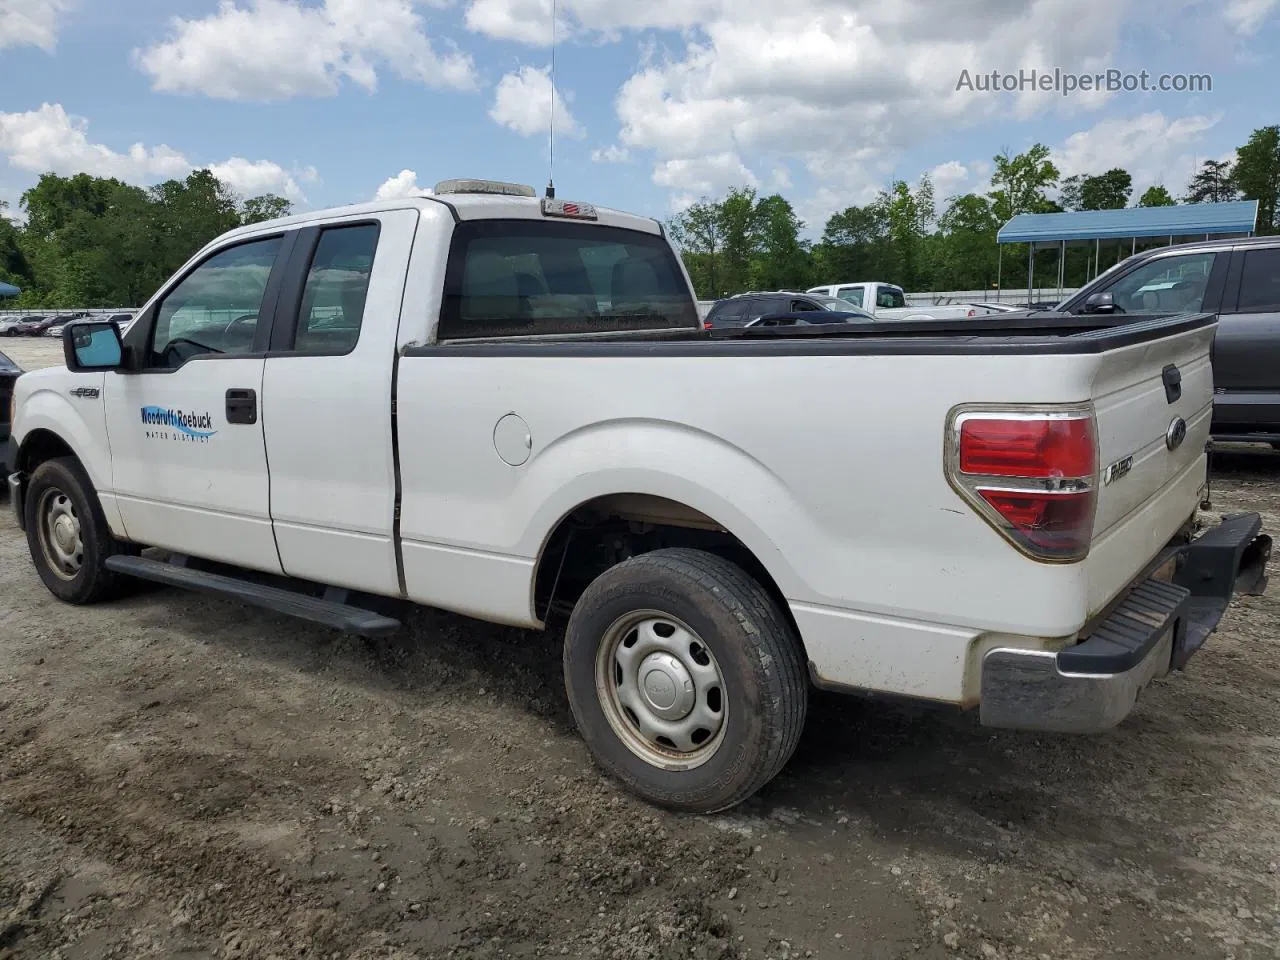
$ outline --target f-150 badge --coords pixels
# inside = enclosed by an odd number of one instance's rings
[[[1107,466],[1103,472],[1103,486],[1108,485],[1126,475],[1131,469],[1133,461],[1133,456],[1128,456]]]

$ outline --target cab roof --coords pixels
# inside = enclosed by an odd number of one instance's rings
[[[422,211],[449,209],[456,220],[504,219],[547,220],[618,227],[664,236],[664,231],[658,220],[594,204],[580,198],[558,198],[556,200],[591,204],[598,218],[593,220],[568,220],[543,213],[541,198],[535,197],[474,193],[450,193],[438,196],[432,195],[381,200],[314,210],[239,227],[221,235],[215,242],[221,243],[228,239],[259,234],[278,229],[337,220],[344,220],[396,210],[415,209]]]

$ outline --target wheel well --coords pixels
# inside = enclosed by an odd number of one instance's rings
[[[766,568],[743,542],[710,516],[677,501],[646,494],[614,494],[587,501],[562,518],[545,543],[535,573],[535,612],[542,621],[567,616],[586,587],[601,573],[629,557],[667,547],[683,546],[709,551],[739,565],[768,591],[798,636],[799,632],[784,594]]]
[[[51,459],[68,456],[75,456],[74,451],[58,436],[52,432],[44,429],[38,429],[31,432],[24,440],[18,452],[17,461],[12,468],[29,474],[41,463]]]

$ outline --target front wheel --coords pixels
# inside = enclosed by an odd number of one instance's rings
[[[634,557],[609,569],[590,584],[575,607],[565,635],[564,677],[574,718],[596,763],[636,794],[657,805],[686,812],[711,813],[740,804],[776,776],[794,752],[805,721],[808,691],[799,642],[792,627],[770,595],[737,565],[704,551],[680,548],[660,550]]]
[[[133,546],[117,540],[111,533],[91,482],[80,463],[75,458],[66,457],[44,461],[32,473],[25,500],[25,524],[31,557],[44,584],[59,599],[75,604],[88,604],[118,595],[124,591],[124,579],[105,569],[105,560],[112,555],[136,550]]]

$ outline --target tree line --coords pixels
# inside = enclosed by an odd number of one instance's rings
[[[1002,289],[1027,289],[1029,249],[1026,244],[1009,244],[1001,258],[995,241],[998,228],[1017,214],[1127,208],[1133,196],[1131,173],[1118,167],[1095,174],[1063,177],[1047,146],[1037,143],[1023,153],[995,155],[990,191],[947,197],[939,209],[931,180],[926,174],[914,185],[895,179],[866,206],[852,205],[831,215],[816,243],[800,238],[805,226],[788,200],[776,193],[762,196],[752,187],[737,187],[718,200],[704,197],[668,221],[700,299],[712,299],[752,289],[803,289],[816,284],[866,280],[893,281],[909,291],[993,289],[999,272]],[[1256,129],[1230,160],[1205,160],[1177,200],[1164,185],[1152,185],[1132,204],[1138,208],[1246,199],[1259,200],[1257,233],[1280,233],[1280,124]],[[1132,252],[1130,240],[1068,248],[1064,266],[1064,286],[1075,287]],[[1056,286],[1059,254],[1056,250],[1036,251],[1036,286]]]
[[[146,301],[159,286],[209,240],[234,227],[289,214],[291,202],[271,193],[243,199],[205,168],[181,180],[171,179],[148,189],[83,173],[68,177],[47,173],[19,199],[25,222],[15,222],[0,201],[0,279],[23,289],[20,297],[0,301],[5,307],[137,306]]]

